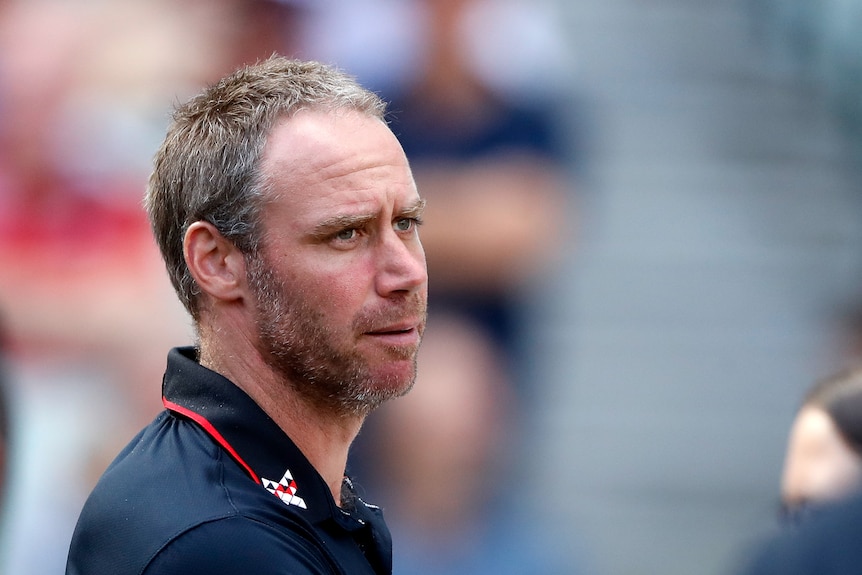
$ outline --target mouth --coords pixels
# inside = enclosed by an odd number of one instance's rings
[[[417,343],[419,336],[419,330],[417,322],[395,324],[378,328],[365,332],[364,335],[385,341],[392,345],[400,345]]]
[[[365,336],[366,335],[373,336],[396,336],[413,333],[417,330],[415,326],[410,327],[400,328],[387,328],[366,332]]]

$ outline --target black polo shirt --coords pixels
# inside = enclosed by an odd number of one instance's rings
[[[227,379],[197,363],[194,348],[180,348],[170,351],[163,386],[165,410],[140,432],[109,466],[85,504],[72,539],[66,571],[67,575],[244,574],[268,575],[341,574],[391,574],[391,539],[379,508],[366,504],[354,495],[350,483],[345,479],[346,503],[342,509],[337,506],[326,483],[301,452],[253,400]]]

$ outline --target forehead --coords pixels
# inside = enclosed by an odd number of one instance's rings
[[[293,181],[298,186],[360,174],[367,176],[394,176],[399,171],[409,172],[406,158],[396,138],[382,120],[355,111],[345,110],[331,112],[304,110],[276,123],[268,136],[263,155],[262,166],[264,173],[277,185],[292,187]]]
[[[382,120],[354,111],[329,112],[305,110],[276,123],[266,142],[261,166],[270,188],[273,200],[265,218],[276,217],[287,218],[297,226],[314,225],[322,218],[341,214],[378,212],[387,208],[396,210],[419,199],[404,151],[392,132]],[[290,225],[285,220],[280,225]]]

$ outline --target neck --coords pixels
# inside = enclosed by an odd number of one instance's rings
[[[299,448],[327,483],[337,504],[341,506],[341,489],[347,462],[349,449],[360,429],[364,418],[359,416],[353,417],[344,417],[322,412],[295,394],[284,393],[288,386],[283,383],[275,385],[275,395],[258,385],[256,392],[243,388],[267,413],[291,439]]]
[[[237,345],[236,340],[227,344],[217,337],[207,337],[202,329],[200,363],[230,380],[252,398],[297,446],[328,485],[337,504],[341,506],[341,487],[346,467],[349,448],[359,431],[364,420],[363,416],[346,416],[333,414],[309,403],[296,392],[293,385],[271,369],[252,345]],[[242,342],[249,344],[251,340],[243,337]],[[219,335],[229,332],[225,329]]]

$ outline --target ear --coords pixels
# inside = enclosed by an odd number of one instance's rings
[[[223,237],[210,222],[199,221],[191,224],[185,235],[183,247],[185,260],[192,276],[202,291],[212,298],[226,302],[241,299],[245,293],[246,268],[244,256],[235,245]]]

